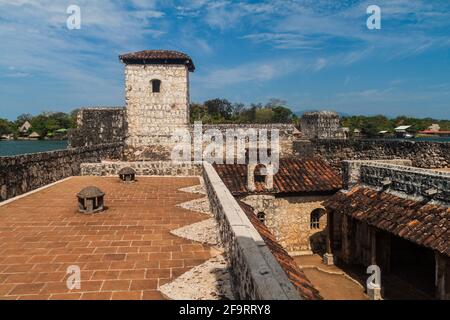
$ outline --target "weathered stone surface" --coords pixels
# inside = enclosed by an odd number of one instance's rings
[[[228,264],[223,255],[219,255],[190,270],[176,279],[172,282],[161,286],[159,290],[166,296],[174,300],[234,300],[234,296],[231,289],[231,282]]]
[[[169,160],[173,144],[170,138],[175,129],[188,126],[189,120],[189,71],[186,65],[167,64],[163,65],[153,64],[149,65],[141,64],[126,64],[125,69],[126,104],[127,110],[127,128],[125,156],[127,160],[141,160],[145,159],[160,160]],[[160,92],[152,92],[151,80],[161,80]]]
[[[107,143],[122,143],[124,139],[126,126],[125,117],[125,108],[87,108],[79,110],[77,117],[77,128],[69,131],[69,148],[75,148]]]
[[[287,277],[286,273],[278,263],[259,234],[210,164],[204,163],[203,176],[211,208],[219,225],[220,234],[231,270],[232,286],[235,293],[239,299],[264,300],[268,299],[285,300],[295,300],[300,299],[299,294]]]
[[[212,217],[213,215],[211,211],[209,199],[206,197],[199,199],[195,199],[191,201],[179,204],[177,206],[188,210],[200,212]]]
[[[338,114],[334,112],[330,111],[319,111],[315,112],[307,112],[302,115],[300,122],[301,131],[304,137],[310,139],[344,139],[345,135],[340,126],[340,119]]]
[[[246,203],[253,207],[256,214],[261,212],[265,214],[265,224],[275,237],[277,241],[289,254],[294,255],[309,253],[312,251],[316,252],[320,252],[324,250],[325,230],[327,223],[326,211],[320,216],[319,228],[311,228],[311,213],[317,209],[324,209],[322,204],[324,200],[328,199],[330,195],[320,196],[293,196],[282,198],[276,198],[270,195],[251,195],[241,199]]]
[[[80,175],[81,171],[80,167],[82,162],[98,162],[104,159],[117,159],[122,156],[123,148],[123,143],[114,143],[110,144],[103,144],[80,148],[55,151],[0,158],[0,202],[68,177]]]
[[[179,190],[185,192],[189,193],[192,193],[205,195],[206,193],[205,189],[204,189],[203,185],[198,185],[190,187],[182,188]]]
[[[202,174],[201,166],[191,163],[186,163],[176,164],[169,161],[142,161],[134,162],[112,161],[104,161],[100,163],[83,163],[81,166],[81,175],[86,176],[117,176],[122,168],[129,167],[135,170],[137,176],[198,176]]]
[[[344,170],[345,174],[343,178],[351,183],[346,183],[347,189],[357,184],[362,184],[377,188],[379,190],[383,189],[384,191],[410,198],[415,198],[419,200],[426,199],[431,199],[449,204],[450,200],[450,173],[446,172],[437,172],[425,169],[405,166],[394,163],[385,163],[377,161],[343,161],[344,168],[353,168]],[[387,187],[383,186],[383,180],[388,178],[390,183]],[[431,198],[427,191],[434,189],[435,193]],[[401,161],[396,162],[401,163]]]
[[[220,246],[220,240],[218,228],[216,221],[212,218],[193,224],[177,229],[171,231],[171,234],[191,240],[199,242],[216,246]]]
[[[317,140],[311,140],[310,146],[303,141],[294,141],[294,153],[298,156],[308,156],[313,155],[320,156],[324,159],[337,170],[341,171],[341,162],[344,160],[349,160],[400,159],[408,159],[412,161],[412,166],[423,168],[446,168],[450,167],[450,143],[446,142],[405,141],[393,140],[342,140],[330,139],[324,140],[319,139]]]

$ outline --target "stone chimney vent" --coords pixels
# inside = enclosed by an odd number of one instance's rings
[[[122,168],[119,172],[119,175],[120,179],[124,182],[135,182],[136,180],[135,178],[136,174],[135,170],[130,167],[124,167],[126,168]]]
[[[82,213],[91,214],[104,211],[104,199],[105,193],[98,188],[94,186],[90,186],[80,191],[77,195],[79,208],[79,211]]]

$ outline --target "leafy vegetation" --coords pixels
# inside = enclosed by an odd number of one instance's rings
[[[201,103],[192,103],[190,110],[191,122],[200,121],[206,124],[233,123],[293,123],[298,126],[299,120],[293,112],[286,106],[286,102],[278,99],[271,99],[267,104],[251,104],[247,106],[241,103],[232,103],[225,99],[218,98]],[[430,118],[425,118],[421,119],[404,116],[400,116],[395,118],[388,118],[382,115],[375,116],[348,116],[342,117],[341,122],[342,126],[349,127],[352,134],[356,128],[364,135],[370,137],[374,137],[379,136],[380,131],[394,132],[394,128],[403,125],[411,125],[411,131],[415,131],[426,130],[431,124],[438,124],[441,130],[450,130],[450,120],[438,120]],[[0,118],[0,135],[11,134],[17,137],[19,134],[18,129],[25,121],[29,121],[32,126],[29,133],[36,132],[42,137],[50,137],[60,134],[64,134],[66,130],[76,126],[76,117],[78,110],[74,110],[70,113],[56,112],[44,112],[36,116],[28,114],[22,114],[14,121]]]
[[[382,131],[394,132],[395,128],[402,125],[411,125],[411,131],[418,131],[425,130],[433,124],[437,124],[440,126],[440,130],[450,130],[450,120],[438,120],[430,118],[425,118],[421,119],[404,116],[400,116],[390,119],[382,115],[375,116],[354,116],[342,117],[341,122],[342,126],[350,128],[350,132],[352,132],[356,129],[361,130],[362,134],[371,137],[379,136],[379,132]]]
[[[28,120],[32,126],[28,133],[37,132],[42,137],[47,136],[51,137],[56,133],[60,133],[64,131],[63,129],[75,128],[76,119],[76,111],[74,111],[69,114],[61,112],[44,112],[36,116],[29,114],[23,114],[17,117],[16,121],[10,121],[6,119],[0,119],[0,135],[11,134],[15,136],[19,136],[19,128]]]
[[[191,122],[199,121],[210,124],[229,123],[291,123],[295,121],[297,117],[295,115],[289,108],[285,106],[285,102],[281,100],[273,99],[266,104],[250,104],[248,107],[241,103],[232,103],[225,99],[215,99],[206,101],[202,104],[197,103],[191,104],[190,113]]]

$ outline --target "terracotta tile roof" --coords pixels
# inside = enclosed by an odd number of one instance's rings
[[[297,159],[291,158],[280,159],[280,164],[278,173],[274,177],[274,190],[269,192],[264,187],[264,183],[255,181],[256,191],[250,192],[247,187],[247,165],[231,164],[213,165],[217,172],[227,187],[233,195],[239,195],[253,193],[302,193],[325,192],[334,192],[342,189],[342,181],[340,176],[327,164],[320,158]]]
[[[124,54],[119,56],[120,60],[124,63],[129,64],[133,64],[152,63],[150,62],[159,63],[169,63],[184,64],[188,66],[189,71],[193,72],[195,70],[195,66],[191,58],[187,54],[180,52],[176,51],[162,50],[146,50],[142,51]]]
[[[410,199],[406,199],[384,192],[378,192],[368,188],[360,187],[356,187],[347,193],[339,192],[332,197],[325,201],[324,205],[329,210],[333,210],[341,214],[346,214],[358,220],[364,221],[373,226],[420,245],[436,250],[441,253],[450,256],[450,208],[443,206],[428,204]]]
[[[301,297],[302,297],[306,300],[319,300],[323,299],[318,292],[313,286],[302,270],[300,270],[294,260],[282,247],[276,240],[274,236],[265,225],[258,220],[254,212],[252,207],[240,201],[238,201],[241,207],[248,217],[251,222],[259,233],[274,256],[287,275],[291,282],[298,291]]]

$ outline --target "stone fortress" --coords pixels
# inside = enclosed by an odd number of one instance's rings
[[[126,159],[148,159],[157,154],[164,158],[169,158],[172,149],[170,140],[175,129],[189,126],[189,73],[194,72],[195,67],[190,57],[182,53],[171,51],[145,51],[121,55],[120,59],[125,65],[125,90],[127,130],[125,142],[126,146],[125,155]]]
[[[2,157],[0,165],[0,201],[8,200],[65,178],[82,175],[87,179],[99,179],[103,177],[116,177],[123,168],[130,167],[137,173],[138,181],[133,188],[140,188],[139,176],[201,177],[201,194],[206,194],[206,199],[194,203],[195,211],[212,212],[218,225],[216,229],[209,227],[207,232],[218,233],[227,256],[235,297],[250,299],[321,299],[319,293],[289,255],[323,254],[326,264],[331,265],[339,259],[358,262],[365,265],[376,260],[376,234],[383,226],[377,225],[369,244],[357,252],[365,257],[352,257],[342,239],[358,239],[371,221],[353,222],[359,226],[358,236],[348,231],[346,214],[333,205],[333,199],[346,202],[340,198],[347,187],[349,168],[340,166],[343,160],[395,160],[398,165],[394,170],[401,181],[390,181],[392,185],[406,185],[402,191],[407,194],[410,188],[403,180],[410,167],[433,168],[450,167],[450,144],[429,142],[348,140],[340,127],[338,114],[326,111],[305,113],[301,121],[300,133],[291,125],[280,124],[248,125],[228,124],[203,126],[203,130],[214,128],[224,133],[229,129],[254,129],[280,130],[280,171],[273,176],[262,173],[261,167],[234,164],[216,165],[193,163],[174,164],[169,159],[175,142],[170,138],[176,129],[195,130],[189,119],[189,75],[196,70],[193,61],[187,54],[173,51],[151,50],[120,55],[120,61],[125,64],[125,107],[84,108],[78,113],[77,127],[69,135],[69,150],[14,157]],[[445,251],[446,242],[441,242],[430,248],[439,250],[439,259],[437,297],[447,300],[450,282],[448,255]],[[440,206],[448,207],[448,174],[428,174],[426,169],[422,174],[428,177],[426,190],[437,189]],[[364,170],[375,171],[378,163],[364,163]],[[377,180],[377,186],[385,182],[388,172],[383,172],[383,177]],[[367,181],[355,177],[355,182],[364,186]],[[394,236],[400,236],[392,229],[388,229]],[[416,248],[409,250],[413,255]],[[338,173],[343,172],[343,180]]]
[[[191,58],[186,54],[173,51],[154,50],[125,54],[120,56],[120,61],[125,64],[125,92],[126,108],[84,108],[78,115],[78,128],[70,133],[69,146],[73,148],[89,146],[93,143],[108,143],[120,141],[124,141],[124,152],[123,159],[129,161],[169,161],[175,143],[171,138],[176,129],[186,129],[192,133],[195,127],[190,124],[189,113],[190,96],[189,89],[189,73],[195,71],[195,66]],[[292,125],[280,124],[254,125],[222,124],[220,125],[203,125],[203,131],[210,129],[219,129],[224,135],[227,130],[248,129],[252,128],[256,129],[279,130],[281,147],[281,153],[293,154],[292,145],[295,129]]]

